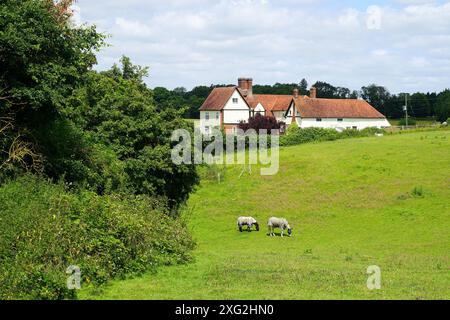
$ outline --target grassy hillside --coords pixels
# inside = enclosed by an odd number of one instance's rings
[[[253,173],[239,177],[242,167],[228,167],[223,182],[204,180],[200,188],[191,198],[188,211],[191,230],[198,244],[195,255],[196,261],[188,265],[163,268],[157,275],[148,275],[130,280],[113,282],[99,295],[86,290],[82,292],[82,297],[90,299],[287,299],[429,299],[450,298],[449,254],[450,250],[450,131],[442,131],[346,140],[282,148],[279,175],[263,178],[254,167]],[[286,217],[294,228],[293,238],[267,237],[265,225],[267,220],[272,215]],[[235,219],[241,215],[252,215],[262,223],[263,227],[259,233],[238,233]],[[382,290],[369,291],[366,286],[367,277],[366,270],[369,265],[379,265],[382,272]]]

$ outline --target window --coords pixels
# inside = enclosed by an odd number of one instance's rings
[[[355,130],[357,130],[359,128],[356,126],[351,127]]]
[[[209,112],[206,112],[205,117],[206,120],[209,120],[210,118]]]
[[[219,120],[219,117],[220,113],[218,112],[216,112],[216,120]]]
[[[321,118],[317,118],[316,121],[317,122],[322,122],[322,119]]]
[[[336,120],[339,122],[343,122],[343,120],[344,119],[340,118]]]
[[[238,103],[238,98],[233,98],[232,101],[235,105],[236,104]]]
[[[205,134],[209,134],[210,132],[210,128],[211,127],[207,126],[205,128]]]

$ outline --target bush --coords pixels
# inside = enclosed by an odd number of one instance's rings
[[[416,125],[417,123],[416,119],[412,118],[408,118],[408,126],[411,125]],[[400,118],[398,125],[401,126],[406,126],[406,120],[407,119],[403,118],[401,120]]]
[[[66,269],[71,265],[80,266],[83,285],[91,284],[99,285],[113,278],[136,274],[151,270],[156,270],[156,266],[188,262],[194,243],[183,222],[169,217],[165,201],[152,199],[144,196],[99,196],[89,191],[68,192],[63,184],[54,185],[41,178],[29,175],[3,185],[0,190],[0,299],[63,299],[76,297],[76,292],[67,289],[66,283],[67,279]]]
[[[383,133],[384,130],[376,128],[366,128],[362,130],[349,129],[339,132],[334,129],[322,128],[301,128],[295,127],[293,128],[289,127],[286,135],[280,137],[280,146],[288,146],[301,144],[310,142],[329,141],[340,139],[359,137],[367,137],[375,135],[377,133]]]
[[[337,139],[339,133],[335,129],[313,128],[297,128],[299,129],[293,128],[295,129],[288,129],[288,134],[280,137],[280,145],[283,146],[295,145],[309,142],[318,141],[324,141],[333,140]]]
[[[270,134],[270,130],[279,130],[285,124],[282,122],[278,122],[274,117],[268,116],[264,116],[260,114],[256,114],[255,116],[250,118],[247,122],[241,121],[238,126],[239,128],[245,132],[251,129],[255,130],[258,134],[261,130],[267,130],[268,134]]]

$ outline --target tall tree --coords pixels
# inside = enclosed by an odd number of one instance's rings
[[[301,95],[307,95],[308,93],[308,83],[306,79],[304,78],[300,81],[299,86],[299,90]]]
[[[103,36],[95,31],[94,27],[74,27],[69,21],[71,13],[68,8],[72,1],[60,1],[56,2],[47,0],[2,0],[0,7],[0,131],[0,167],[5,170],[20,167],[28,169],[47,164],[41,162],[48,158],[43,152],[43,144],[35,138],[45,137],[47,126],[56,120],[64,109],[67,97],[78,87],[82,85],[84,76],[96,62],[95,52],[103,45]]]
[[[431,106],[426,95],[423,93],[418,92],[411,95],[410,99],[411,105],[410,103],[412,115],[416,117],[427,117],[431,115]]]
[[[97,143],[109,146],[123,163],[124,169],[128,179],[128,188],[137,194],[146,194],[154,196],[162,196],[170,200],[171,208],[176,208],[184,203],[190,193],[198,182],[195,165],[175,165],[171,159],[171,151],[174,144],[171,140],[172,132],[177,129],[184,129],[192,131],[192,126],[182,119],[181,111],[167,105],[158,109],[153,98],[154,92],[141,83],[143,78],[139,78],[140,71],[130,75],[129,70],[139,71],[144,69],[133,65],[128,59],[122,59],[122,66],[114,66],[114,72],[108,71],[99,73],[95,72],[90,72],[86,82],[86,86],[74,92],[71,107],[66,110],[66,114],[79,128],[88,133]],[[159,99],[168,92],[164,89],[158,88]]]
[[[328,99],[336,98],[336,92],[337,88],[328,83],[320,81],[318,81],[313,85],[317,90],[317,97],[320,98],[330,98]]]
[[[437,119],[442,122],[447,121],[450,117],[450,92],[449,88],[438,95],[436,104],[435,109]]]
[[[386,105],[390,95],[389,91],[385,87],[376,85],[377,84],[372,84],[361,88],[361,97],[383,114],[386,115],[388,111]]]

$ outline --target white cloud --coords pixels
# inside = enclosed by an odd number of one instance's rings
[[[297,82],[304,76],[311,82],[321,80],[356,89],[373,82],[385,85],[394,92],[406,90],[440,90],[450,84],[450,3],[438,4],[434,1],[395,1],[401,5],[378,6],[381,16],[380,28],[370,28],[367,22],[372,11],[357,5],[353,7],[329,7],[325,1],[263,0],[222,0],[213,2],[204,0],[168,0],[164,2],[139,0],[119,1],[96,1],[80,0],[78,4],[82,10],[84,22],[96,22],[101,30],[113,35],[110,41],[113,46],[104,50],[100,55],[100,68],[106,68],[123,54],[131,56],[137,63],[150,66],[151,74],[147,82],[152,86],[160,85],[172,88],[181,85],[189,88],[195,85],[217,83],[234,83],[239,75],[252,75],[257,83]]]

